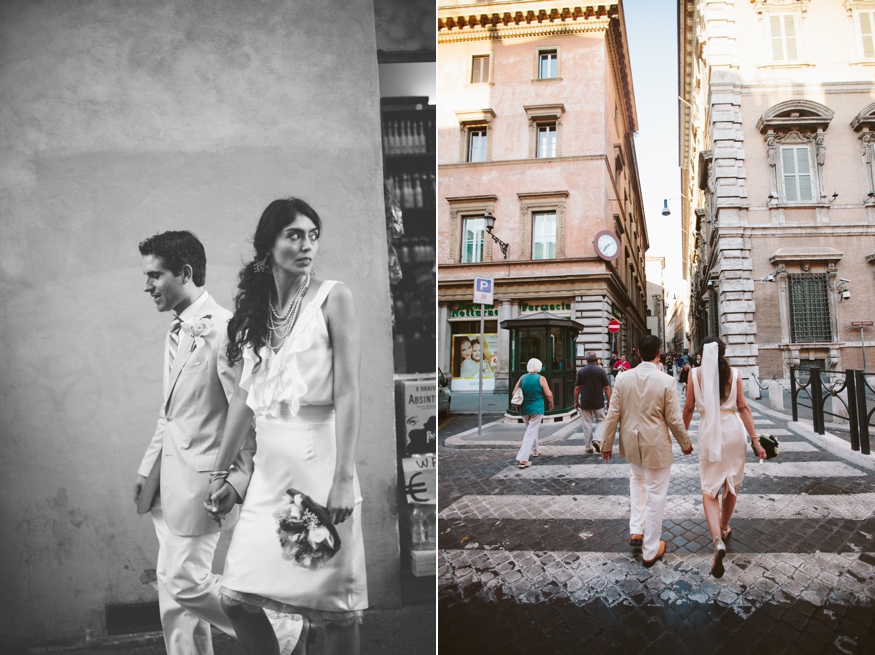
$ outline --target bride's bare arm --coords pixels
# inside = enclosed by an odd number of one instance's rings
[[[234,385],[234,390],[229,407],[222,440],[217,455],[213,471],[228,471],[238,455],[245,440],[250,431],[253,417],[253,410],[246,404],[247,393],[240,388],[239,384],[242,373],[242,366],[237,366]],[[212,482],[209,486],[206,501],[209,504],[221,499],[226,493],[217,496],[225,483],[225,479],[219,479]]]
[[[695,387],[691,379],[689,379],[686,389],[686,399],[683,411],[683,419],[685,427],[688,429],[695,410],[695,395],[694,391]],[[692,378],[693,372],[690,370],[690,378]]]
[[[333,481],[327,504],[327,508],[335,523],[343,522],[352,514],[355,502],[354,487],[355,458],[360,426],[361,402],[360,391],[361,341],[359,324],[351,291],[344,284],[337,284],[331,291],[326,302],[326,319],[333,352],[333,393],[336,416],[336,434],[337,454]]]

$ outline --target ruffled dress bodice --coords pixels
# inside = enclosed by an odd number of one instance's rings
[[[253,348],[247,346],[243,351],[243,369],[239,387],[248,393],[247,404],[257,417],[269,416],[279,418],[284,412],[296,417],[302,405],[331,405],[333,401],[333,360],[330,340],[322,307],[335,281],[324,281],[313,299],[303,306],[292,332],[282,352],[272,356],[268,370],[267,363],[269,346],[265,345],[260,350],[261,362],[258,370],[254,370],[259,360]]]

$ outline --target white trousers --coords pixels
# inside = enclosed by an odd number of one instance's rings
[[[670,477],[671,467],[659,468],[647,468],[630,463],[630,534],[644,534],[642,553],[643,560],[653,559],[657,554],[662,531],[662,524]]]
[[[219,594],[222,578],[212,572],[213,556],[220,537],[220,533],[197,536],[181,536],[173,534],[167,527],[158,498],[151,512],[159,544],[156,572],[158,584],[159,606],[167,655],[213,655],[210,624],[237,639],[230,621],[220,606]],[[282,655],[286,655],[294,649],[303,625],[301,620],[292,620],[287,617],[273,617],[269,615],[278,639]]]
[[[605,414],[604,409],[585,409],[581,408],[581,418],[586,449],[591,448],[593,439],[601,443],[602,439],[602,433],[604,428]],[[592,423],[594,419],[596,422],[595,430],[593,430]]]
[[[526,426],[526,430],[522,445],[516,457],[518,462],[529,461],[531,453],[538,450],[538,435],[539,427],[543,418],[543,414],[537,414],[535,415],[523,415],[522,418]]]

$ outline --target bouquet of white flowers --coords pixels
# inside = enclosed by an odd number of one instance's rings
[[[341,545],[340,538],[330,518],[326,509],[301,492],[294,489],[288,489],[282,504],[273,514],[278,523],[277,532],[282,549],[282,557],[287,560],[293,560],[301,566],[312,569],[322,568],[339,550]]]

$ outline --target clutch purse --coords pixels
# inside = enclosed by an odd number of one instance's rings
[[[773,435],[763,434],[759,436],[760,446],[766,451],[767,459],[775,458],[780,452],[778,440]],[[751,442],[751,446],[756,454],[756,450]]]
[[[523,392],[521,388],[517,388],[513,395],[511,399],[511,405],[518,407],[521,406],[524,400],[524,396]]]
[[[325,507],[318,504],[307,495],[295,489],[288,489],[282,505],[273,513],[278,525],[277,530],[283,558],[292,561],[306,568],[314,569],[321,568],[340,550],[341,542],[339,535]]]

